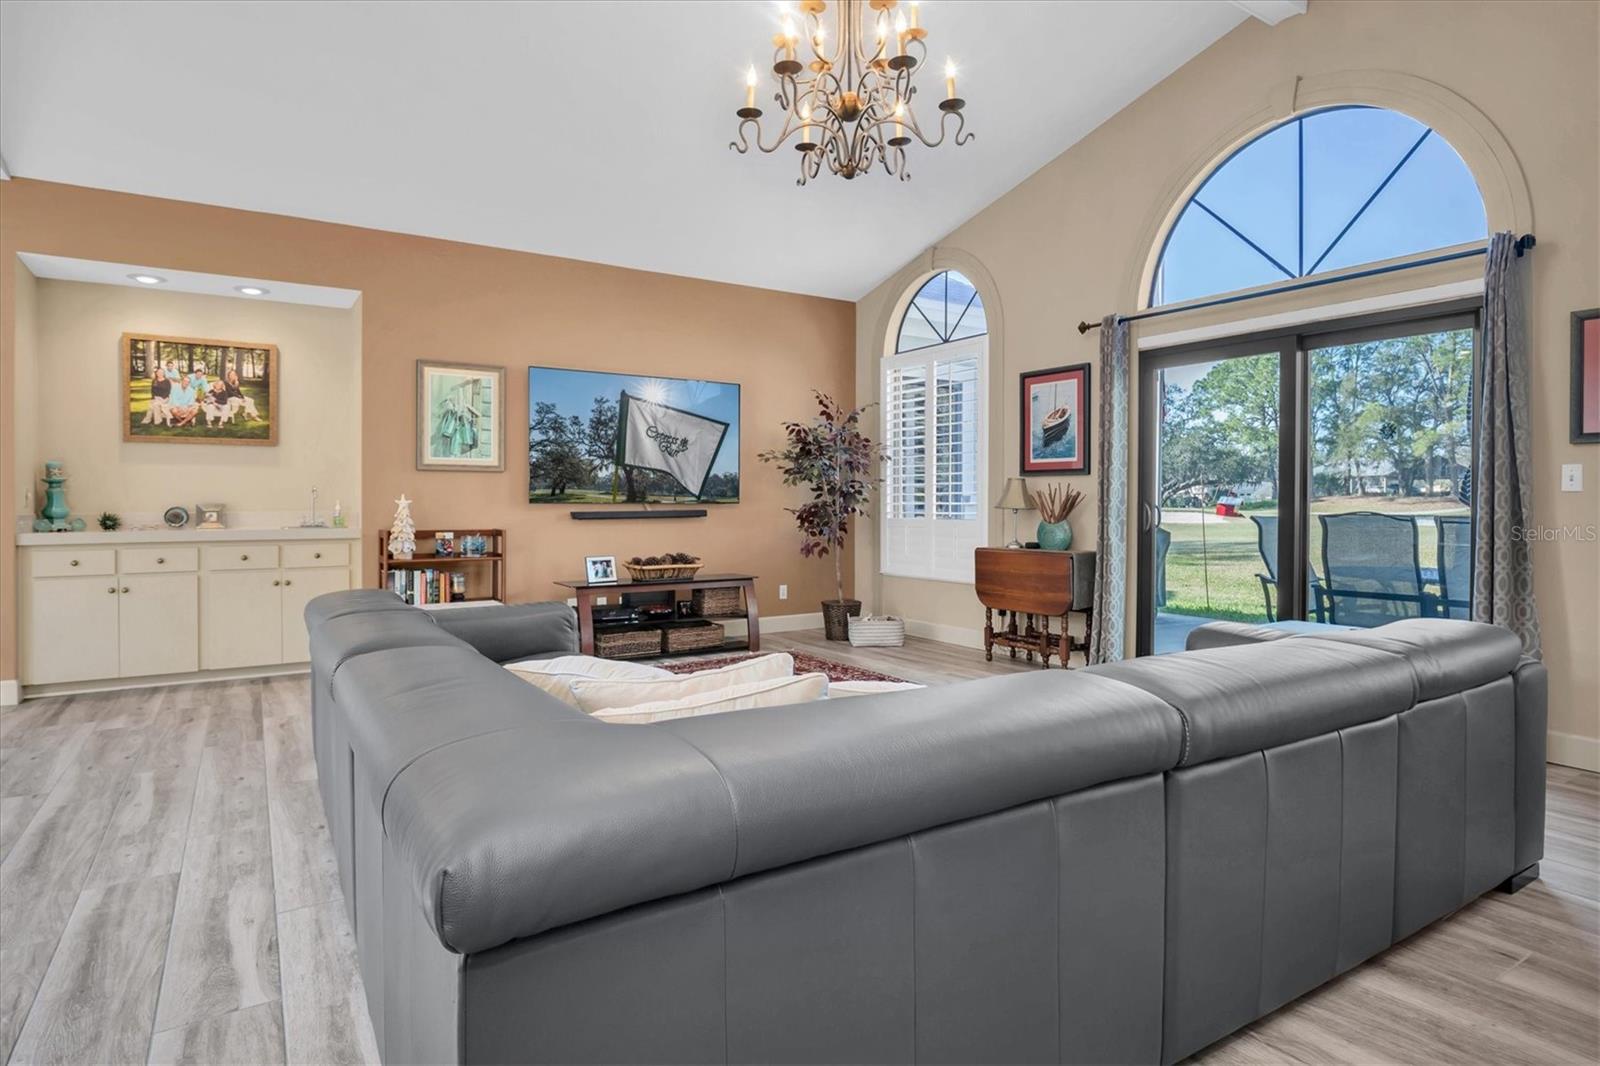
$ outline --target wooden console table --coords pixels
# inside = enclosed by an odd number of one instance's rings
[[[756,652],[760,650],[759,611],[754,585],[754,575],[731,574],[700,575],[692,579],[672,579],[657,581],[634,581],[628,578],[606,583],[592,583],[580,580],[555,582],[558,586],[571,590],[576,598],[581,653],[595,655],[595,637],[594,600],[601,596],[621,598],[624,594],[672,592],[674,604],[681,590],[720,588],[739,588],[743,594],[744,610],[739,613],[711,616],[711,620],[743,619],[747,622],[748,634],[747,641],[726,641],[721,650],[745,650]],[[628,628],[661,628],[672,625],[672,621],[646,621],[629,625]],[[719,649],[696,649],[695,655]]]
[[[1071,651],[1087,651],[1092,632],[1093,553],[1003,548],[979,548],[975,550],[975,589],[985,608],[984,636],[986,660],[992,661],[995,646],[1007,647],[1013,659],[1022,650],[1030,663],[1038,653],[1042,667],[1048,667],[1053,656],[1059,655],[1063,668],[1069,668]],[[1068,620],[1071,612],[1085,615],[1085,637],[1080,641],[1069,637]],[[994,611],[1002,613],[1002,627],[998,632],[994,625]],[[1059,619],[1060,633],[1051,633],[1050,619]],[[1088,571],[1075,573],[1075,559]]]

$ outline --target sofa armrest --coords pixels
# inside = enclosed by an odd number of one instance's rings
[[[579,647],[576,613],[564,603],[547,601],[525,604],[493,605],[436,612],[429,615],[438,626],[467,643],[488,659],[501,663],[542,656],[577,653]]]

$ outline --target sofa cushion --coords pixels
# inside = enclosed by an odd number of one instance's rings
[[[1317,633],[1314,639],[1383,650],[1401,656],[1411,666],[1415,679],[1418,702],[1474,688],[1514,671],[1522,655],[1521,641],[1513,631],[1497,625],[1459,620],[1414,618],[1395,621],[1375,629],[1347,629]]]
[[[331,618],[354,614],[360,614],[384,611],[403,611],[412,610],[394,593],[381,589],[357,589],[325,594],[313,598],[306,605],[303,615],[309,629]]]
[[[639,704],[672,701],[760,681],[792,677],[794,660],[788,653],[777,653],[743,660],[718,668],[686,674],[670,674],[668,678],[629,680],[574,680],[571,685],[576,707],[591,714],[602,710],[633,707]]]
[[[831,699],[852,697],[925,688],[921,684],[903,681],[830,681],[826,697]]]
[[[648,664],[583,655],[558,655],[545,658],[526,659],[505,664],[505,668],[524,681],[547,692],[571,706],[578,707],[571,686],[574,681],[593,679],[620,680],[658,680],[676,677],[672,672]]]
[[[825,673],[810,673],[802,675],[772,678],[687,695],[680,698],[650,702],[596,711],[592,715],[595,719],[611,723],[642,724],[703,715],[808,702],[826,698],[830,685]]]
[[[1088,672],[1130,684],[1160,698],[1184,716],[1183,754],[1177,765],[1188,766],[1279,745],[1395,714],[1412,706],[1415,692],[1410,668],[1404,659],[1388,651],[1300,635],[1263,644],[1242,644],[1091,666]]]

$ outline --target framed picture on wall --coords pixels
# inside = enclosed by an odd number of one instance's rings
[[[277,445],[278,421],[278,350],[276,345],[124,332],[120,348],[123,389],[122,438],[126,441],[169,443]]]
[[[418,360],[417,371],[416,467],[420,470],[499,471],[505,470],[504,438],[505,368]]]
[[[1090,365],[1086,363],[1026,372],[1020,375],[1020,472],[1024,475],[1067,475],[1087,473],[1090,447]]]
[[[1572,312],[1572,358],[1571,443],[1600,443],[1600,308]]]

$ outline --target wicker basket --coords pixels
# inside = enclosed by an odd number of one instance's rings
[[[725,640],[724,627],[713,622],[705,622],[701,624],[676,626],[665,630],[666,651],[670,653],[716,649],[721,647]]]
[[[905,624],[902,618],[880,616],[852,617],[847,619],[849,643],[854,647],[902,647],[905,639]]]
[[[692,591],[692,610],[695,615],[703,617],[738,616],[744,613],[740,588],[735,587],[699,588]]]
[[[652,629],[628,629],[612,631],[596,631],[594,639],[595,651],[598,658],[625,659],[658,656],[663,652],[663,630]]]
[[[626,562],[624,564],[634,582],[643,582],[692,579],[702,566],[702,562],[686,564],[640,565]]]

